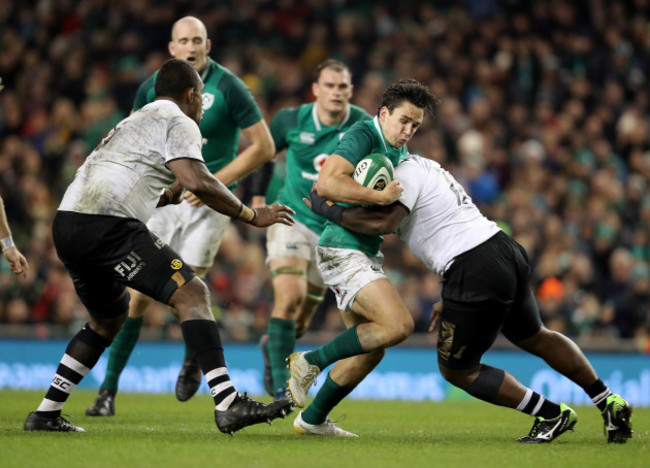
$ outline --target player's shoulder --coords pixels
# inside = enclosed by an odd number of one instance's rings
[[[276,112],[272,118],[272,121],[278,122],[282,122],[291,126],[295,126],[299,119],[303,106],[296,107],[285,107],[280,109]]]
[[[415,154],[409,153],[406,158],[399,163],[395,169],[397,175],[407,173],[418,174],[423,176],[429,172],[441,168],[440,164],[434,161]]]

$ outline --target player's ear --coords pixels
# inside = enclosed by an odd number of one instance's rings
[[[185,93],[186,100],[189,104],[193,104],[196,97],[194,92],[194,88],[188,88]]]
[[[173,57],[175,57],[174,49],[175,49],[174,45],[175,45],[173,41],[170,41],[168,44],[168,48],[169,54]]]
[[[317,82],[313,82],[312,85],[312,94],[315,96],[313,97],[318,97],[319,91],[318,83]]]
[[[206,39],[206,53],[209,54],[211,50],[211,41],[210,39]]]

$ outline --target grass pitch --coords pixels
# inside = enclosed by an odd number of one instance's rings
[[[575,432],[568,432],[550,444],[538,445],[518,444],[514,439],[528,433],[533,419],[518,412],[476,401],[436,403],[432,402],[344,401],[331,413],[333,418],[345,418],[338,423],[344,429],[360,434],[359,438],[335,438],[295,436],[291,424],[294,414],[269,426],[264,424],[243,429],[232,437],[220,433],[214,424],[212,399],[202,394],[185,403],[178,403],[172,395],[119,394],[116,401],[116,416],[109,418],[87,418],[83,412],[94,400],[96,393],[85,391],[74,392],[64,409],[71,422],[87,429],[87,434],[23,432],[22,427],[26,414],[38,406],[45,392],[23,392],[3,390],[0,394],[0,467],[167,467],[184,466],[315,468],[320,467],[535,467],[650,467],[650,408],[636,408],[633,416],[634,436],[626,445],[608,445],[603,434],[603,422],[595,407],[575,407],[579,418]]]

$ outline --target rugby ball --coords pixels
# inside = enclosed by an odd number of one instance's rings
[[[384,154],[370,154],[362,159],[356,166],[353,175],[354,180],[358,183],[366,187],[381,191],[394,179],[394,169],[390,160]]]

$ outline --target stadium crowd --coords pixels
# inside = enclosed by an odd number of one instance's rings
[[[156,1],[90,0],[83,1],[11,0],[0,5],[0,75],[4,89],[0,94],[0,189],[14,237],[32,267],[26,280],[12,276],[5,261],[0,264],[0,324],[58,324],[76,329],[86,316],[51,241],[51,222],[64,190],[87,154],[111,127],[130,112],[137,87],[163,63],[171,23],[187,13],[203,19],[213,43],[212,57],[241,77],[253,92],[268,122],[277,109],[310,100],[311,70],[328,56],[350,65],[356,90],[352,102],[373,114],[388,82],[408,76],[425,83],[444,101],[437,119],[426,123],[409,145],[410,150],[444,164],[464,185],[479,207],[526,248],[534,267],[532,279],[546,326],[574,337],[634,338],[640,349],[650,353],[650,101],[647,82],[650,71],[650,0],[551,0],[543,3],[520,0],[411,1],[387,2],[323,0]],[[265,264],[264,231],[232,222],[207,280],[227,338],[251,342],[265,332],[273,291]],[[416,331],[427,331],[430,308],[440,295],[440,278],[427,271],[393,235],[383,245],[386,271],[416,318]],[[326,340],[342,326],[332,300],[328,300],[314,321],[314,329]],[[164,337],[181,338],[162,305],[144,320]],[[245,182],[236,193],[246,197]]]

